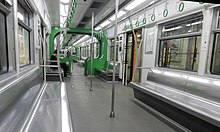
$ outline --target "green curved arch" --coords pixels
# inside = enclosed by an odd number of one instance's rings
[[[99,43],[99,53],[98,57],[93,60],[93,68],[92,72],[94,76],[95,74],[95,69],[98,68],[104,68],[104,65],[107,60],[107,51],[108,43],[106,35],[101,31],[94,31],[94,37],[96,37]],[[54,49],[54,40],[57,35],[60,34],[60,33],[62,29],[58,27],[52,27],[50,36],[49,41],[50,45],[48,46],[50,47],[49,52],[50,57],[53,53]],[[71,27],[67,30],[67,34],[77,34],[92,35],[92,31],[91,29],[83,28],[71,28]],[[90,67],[91,61],[88,57],[85,62],[85,74],[90,74]]]

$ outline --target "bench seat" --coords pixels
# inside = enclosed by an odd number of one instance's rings
[[[51,82],[48,84],[43,81],[42,77],[42,73],[39,67],[33,66],[28,69],[23,71],[15,78],[11,79],[11,81],[6,84],[2,85],[0,95],[0,131],[5,132],[18,132],[16,131],[25,132],[64,132],[68,131],[69,132],[73,132],[70,113],[69,108],[68,99],[66,91],[65,83],[55,82],[57,83]]]
[[[132,83],[130,84],[132,87],[137,89],[141,91],[157,98],[165,102],[189,113],[190,114],[197,116],[197,117],[209,122],[213,124],[213,125],[220,126],[220,104],[216,102],[205,99],[194,95],[170,88],[166,86],[147,81],[148,82],[142,83]]]
[[[108,82],[108,81],[112,81],[113,71],[113,62],[109,61],[106,61],[104,67],[102,68],[97,68],[95,69],[96,73],[96,76],[101,79]],[[115,80],[118,81],[119,81],[119,74],[118,63],[116,67],[115,78],[116,76]]]
[[[217,79],[211,79],[193,75],[186,75],[181,73],[167,72],[167,71],[151,69],[145,82],[137,83],[139,82],[131,82],[130,85],[134,90],[134,94],[135,98],[146,104],[165,115],[171,119],[176,121],[185,127],[193,131],[220,131],[220,102],[218,102],[218,98],[213,96],[218,94],[211,94],[211,92],[206,93],[206,97],[204,94],[205,88],[210,89],[217,91],[216,86],[212,86]],[[212,83],[203,85],[206,79],[207,80]],[[198,84],[198,80],[202,80],[204,81]],[[203,91],[199,91],[201,88]],[[184,77],[181,79],[182,75]],[[188,87],[193,86],[195,87]],[[197,91],[197,93],[194,92]]]
[[[70,115],[69,104],[66,89],[66,85],[65,83],[61,83],[57,82],[59,83],[50,83],[48,84],[44,93],[40,101],[39,107],[38,107],[28,130],[28,131],[33,132],[64,132],[68,131],[69,132],[73,132],[71,116]]]

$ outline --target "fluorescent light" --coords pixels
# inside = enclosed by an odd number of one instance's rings
[[[142,3],[146,1],[147,0],[136,0],[134,1],[124,8],[127,10],[132,10],[133,9]]]
[[[60,2],[65,3],[65,4],[69,3],[70,0],[60,0]]]
[[[20,19],[22,22],[24,20],[24,16],[19,12],[17,12],[17,16],[19,20]]]
[[[91,36],[87,35],[85,35],[82,37],[73,44],[76,45],[80,44],[84,41],[85,43],[85,40],[89,38]]]
[[[202,23],[202,21],[197,21],[199,22],[195,22],[190,25],[197,25]]]
[[[107,20],[101,24],[100,23],[100,27],[102,27],[102,28],[106,26],[111,23],[109,20]]]
[[[197,25],[203,23],[203,21],[197,21],[199,22],[195,22],[191,24],[187,24],[186,26],[192,26]]]
[[[67,16],[68,12],[65,11],[65,5],[61,4],[60,5],[60,15],[63,16]]]
[[[103,29],[99,26],[95,28],[95,30],[99,30]]]
[[[119,11],[118,13],[118,17],[116,18],[119,18],[125,14],[127,13],[124,11]],[[115,19],[115,15],[114,15],[108,20],[114,21]]]
[[[176,27],[168,29],[163,29],[163,32],[174,31],[172,30],[177,30],[182,28],[182,26],[177,26],[179,27]]]
[[[152,5],[154,2],[155,1],[153,1],[149,3],[148,6]]]

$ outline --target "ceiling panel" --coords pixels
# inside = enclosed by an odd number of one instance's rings
[[[77,27],[80,22],[83,18],[86,12],[90,7],[93,2],[93,0],[85,0],[87,1],[81,0],[77,0],[77,6],[74,14],[73,17],[72,21],[71,26],[76,27]]]
[[[60,19],[59,20],[60,13],[60,9],[59,5],[60,1],[58,0],[45,0],[48,10],[52,23],[51,25],[53,26],[56,25],[56,26],[60,24],[59,23]]]

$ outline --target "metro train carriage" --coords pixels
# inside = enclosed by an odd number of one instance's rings
[[[211,0],[88,0],[0,0],[0,128],[0,132],[177,132],[220,132],[220,2]]]

